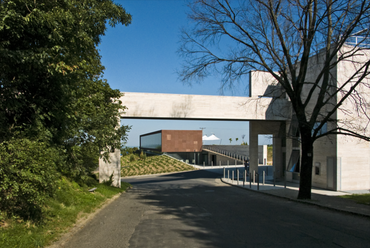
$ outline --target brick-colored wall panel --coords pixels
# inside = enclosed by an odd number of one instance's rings
[[[162,152],[195,152],[193,151],[200,152],[202,149],[202,130],[162,130]],[[167,138],[170,137],[170,139]]]

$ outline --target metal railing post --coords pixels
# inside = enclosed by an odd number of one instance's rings
[[[237,185],[239,185],[239,169],[237,169]]]
[[[232,170],[232,185],[234,182],[234,170]]]
[[[243,180],[244,178],[243,182],[243,186],[245,186],[246,182],[246,179],[247,173],[245,169],[244,171]]]
[[[263,185],[265,185],[265,171],[263,171]]]
[[[259,190],[259,175],[260,174],[256,173],[257,181],[257,190]]]

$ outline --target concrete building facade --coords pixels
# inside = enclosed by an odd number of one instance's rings
[[[250,97],[213,96],[141,93],[126,92],[120,101],[129,108],[121,118],[155,119],[230,120],[238,120],[249,121],[249,136],[250,170],[258,170],[258,134],[269,134],[273,136],[273,157],[274,175],[275,179],[298,181],[300,176],[300,142],[296,123],[290,102],[269,73],[253,70],[250,74]],[[312,181],[314,186],[334,190],[345,190],[370,189],[370,146],[368,142],[350,136],[332,135],[327,135],[314,142],[314,161]],[[337,126],[353,128],[370,136],[367,129],[368,119],[364,116],[359,116],[353,103],[350,99],[342,104],[340,111],[336,111],[332,117],[335,121],[330,122],[323,128],[323,132]],[[370,59],[369,54],[364,53],[339,62],[331,71],[332,82],[336,84],[334,88],[340,87],[363,62]],[[316,71],[324,65],[319,63],[321,54],[311,59],[307,81],[314,80]],[[360,87],[357,92],[362,94],[365,100],[370,98],[370,88]],[[324,111],[329,111],[335,102],[329,102]],[[338,51],[338,57],[351,47],[344,47],[342,51]],[[367,100],[362,107],[367,109],[370,104]],[[307,85],[303,93],[308,92],[311,86]],[[370,81],[368,77],[362,80]],[[311,111],[309,106],[307,112]]]

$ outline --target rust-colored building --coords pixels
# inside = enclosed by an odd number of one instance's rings
[[[154,132],[140,135],[140,149],[154,150],[162,152],[170,153],[193,152],[202,152],[202,130],[162,130]]]

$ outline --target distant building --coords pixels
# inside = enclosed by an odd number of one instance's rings
[[[244,162],[249,160],[249,145],[209,145],[203,146],[202,130],[160,130],[140,135],[140,149],[143,150],[155,151],[165,153],[173,157],[192,164],[212,166],[244,164]],[[263,164],[266,165],[267,155],[267,146],[259,146],[259,164]]]
[[[153,150],[161,152],[171,153],[176,152],[202,152],[202,130],[160,130],[158,131],[140,135],[140,149],[149,150]]]
[[[185,162],[195,164],[202,164],[204,155],[202,156],[202,130],[160,130],[158,131],[140,135],[140,149],[153,151],[162,152]]]

